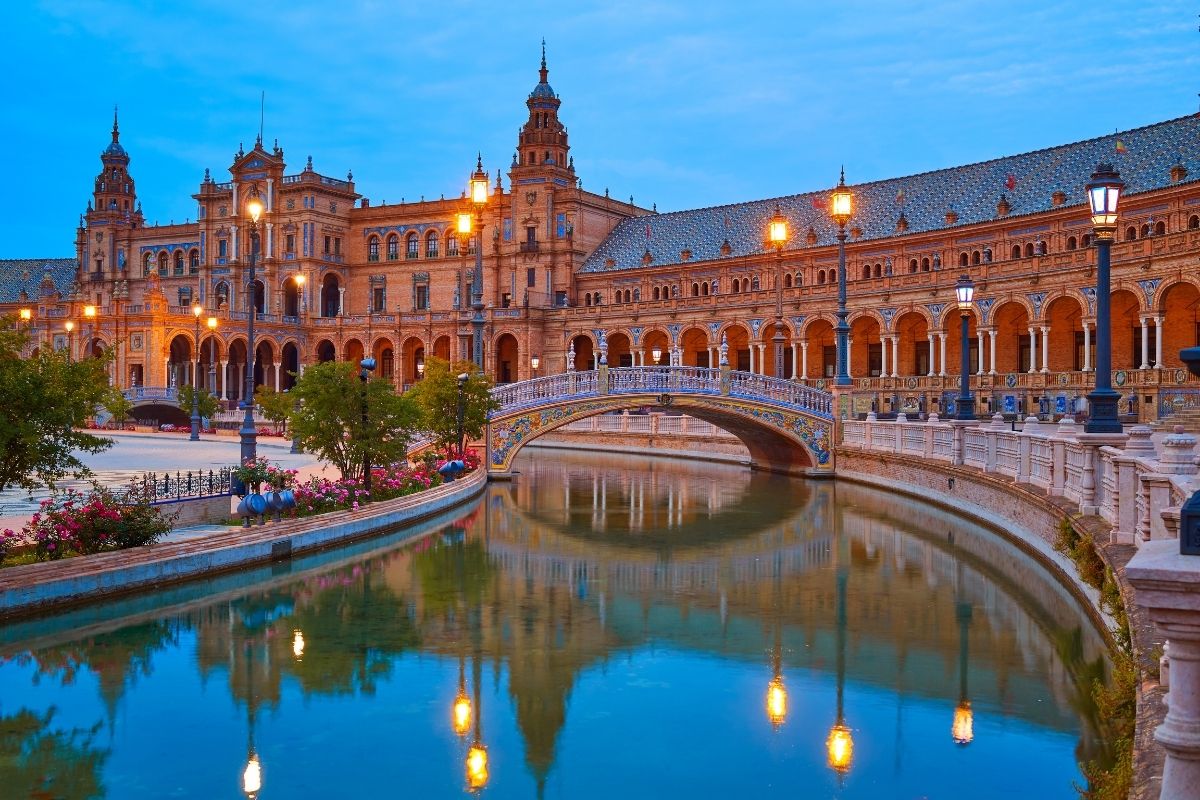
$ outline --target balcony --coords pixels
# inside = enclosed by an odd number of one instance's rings
[[[535,253],[539,252],[539,241],[526,241],[519,243],[519,252],[524,253]]]

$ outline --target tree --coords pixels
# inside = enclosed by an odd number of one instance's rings
[[[114,421],[119,424],[124,422],[129,416],[133,408],[133,402],[125,396],[123,392],[116,388],[110,388],[108,395],[103,403],[104,407],[112,416]]]
[[[411,397],[420,411],[420,429],[430,432],[441,449],[458,449],[458,404],[459,392],[457,376],[465,372],[468,376],[463,388],[463,432],[467,440],[481,439],[484,434],[488,413],[499,408],[499,404],[491,395],[492,381],[472,362],[457,362],[453,364],[437,357],[430,357],[425,360],[424,378],[405,394]]]
[[[201,390],[198,394],[198,411],[201,418],[211,420],[220,409],[219,400],[209,392]],[[186,384],[178,388],[178,406],[190,416],[192,408],[192,397],[196,389],[190,384]]]
[[[281,427],[288,423],[294,408],[295,399],[288,393],[277,392],[270,386],[263,384],[258,387],[255,393],[255,402],[260,408],[265,418]]]
[[[308,367],[289,394],[301,400],[301,409],[292,411],[289,416],[294,437],[302,448],[337,467],[344,477],[361,477],[365,453],[369,453],[371,464],[384,465],[405,461],[412,431],[418,423],[419,414],[413,402],[406,396],[397,395],[390,381],[383,379],[368,380],[364,388],[354,364],[342,362],[326,362]],[[368,410],[367,423],[363,423],[363,399]]]
[[[107,399],[110,391],[107,368],[112,356],[111,349],[98,357],[73,361],[67,353],[44,347],[34,357],[22,355],[29,342],[28,334],[17,329],[14,317],[0,318],[0,491],[14,485],[31,491],[44,484],[53,486],[55,481],[70,474],[85,475],[89,471],[76,454],[98,452],[112,445],[112,440],[78,430]]]

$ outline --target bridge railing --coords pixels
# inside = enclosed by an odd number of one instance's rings
[[[122,390],[124,395],[130,401],[153,400],[159,400],[176,401],[178,396],[178,391],[176,387],[160,387],[138,386]]]
[[[500,404],[500,413],[562,399],[586,397],[606,394],[669,393],[724,395],[760,401],[830,418],[833,411],[832,397],[828,393],[787,380],[724,369],[687,366],[610,367],[599,370],[569,372],[537,378],[499,387],[493,390],[493,396]]]

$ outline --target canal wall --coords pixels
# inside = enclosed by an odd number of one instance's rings
[[[397,499],[369,504],[353,511],[342,511],[247,528],[234,527],[203,537],[57,561],[10,567],[0,570],[0,620],[188,580],[259,563],[290,559],[295,554],[313,551],[393,531],[473,499],[483,491],[487,483],[486,471],[480,468],[460,480]]]

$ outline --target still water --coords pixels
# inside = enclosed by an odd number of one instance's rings
[[[865,487],[764,476],[733,467],[530,448],[521,458],[517,482],[492,485],[478,504],[410,531],[295,560],[0,629],[0,796],[7,798],[453,798],[475,791],[492,798],[788,797],[793,798],[1070,798],[1080,759],[1099,752],[1084,689],[1107,670],[1102,640],[1072,597],[1031,560],[991,533],[940,510]]]

